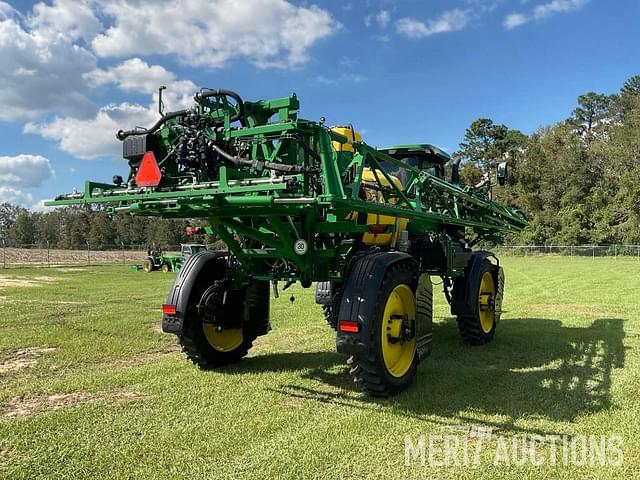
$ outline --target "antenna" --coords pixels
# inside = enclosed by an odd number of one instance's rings
[[[164,86],[160,86],[158,90],[159,97],[158,98],[158,110],[160,115],[164,117],[164,104],[162,98],[162,92],[168,87]]]

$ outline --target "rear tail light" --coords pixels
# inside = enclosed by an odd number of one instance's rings
[[[359,325],[357,321],[349,320],[340,320],[338,326],[338,330],[342,332],[353,333],[358,333],[359,331]]]
[[[176,314],[176,305],[168,304],[163,304],[162,307],[162,313],[166,315],[172,316]]]

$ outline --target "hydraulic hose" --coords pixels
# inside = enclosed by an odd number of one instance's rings
[[[261,170],[265,168],[276,171],[287,173],[301,173],[305,171],[305,167],[298,165],[293,165],[283,164],[259,160],[252,160],[232,155],[222,149],[210,141],[208,146],[226,160],[237,166],[245,166],[254,168],[258,170]]]
[[[176,111],[167,113],[162,117],[149,129],[139,128],[131,130],[119,130],[116,134],[116,138],[122,141],[127,137],[131,135],[150,134],[156,132],[167,120],[187,114],[188,110],[180,110]]]
[[[194,96],[194,100],[197,102],[210,97],[218,97],[225,96],[233,98],[236,102],[238,107],[238,112],[230,118],[230,123],[244,118],[244,103],[242,99],[239,94],[233,91],[225,89],[208,89],[208,90],[197,92]]]

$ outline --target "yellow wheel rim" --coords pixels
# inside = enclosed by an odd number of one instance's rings
[[[415,356],[416,348],[415,336],[409,341],[397,340],[401,337],[402,329],[415,323],[416,313],[416,302],[414,294],[409,286],[402,284],[394,288],[387,300],[382,318],[381,339],[383,361],[389,373],[395,377],[403,377],[411,367]]]
[[[495,285],[493,275],[488,271],[483,274],[481,281],[478,300],[478,304],[479,316],[481,327],[484,333],[490,333],[494,325],[495,319]]]
[[[170,271],[170,268],[168,264],[164,264],[162,267],[162,272],[166,273]]]
[[[233,351],[241,345],[243,341],[243,334],[241,328],[229,329],[224,329],[218,330],[216,326],[210,323],[203,323],[203,330],[208,343],[215,349],[221,352],[226,352]]]
[[[152,269],[152,265],[150,261],[149,260],[145,260],[143,263],[143,271],[146,272],[150,272]]]

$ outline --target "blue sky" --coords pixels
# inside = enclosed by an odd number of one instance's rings
[[[569,116],[578,95],[590,91],[616,93],[625,79],[640,72],[639,58],[640,36],[640,3],[636,0],[430,0],[300,1],[290,0],[48,0],[44,2],[0,2],[0,201],[12,201],[37,209],[41,200],[82,185],[84,179],[109,180],[113,174],[126,174],[126,163],[118,157],[120,146],[114,135],[116,130],[154,122],[154,92],[159,84],[168,85],[167,101],[173,109],[188,104],[191,92],[200,87],[226,87],[237,91],[247,100],[285,96],[295,91],[301,101],[301,115],[312,120],[325,116],[329,124],[353,123],[368,143],[377,146],[398,143],[429,142],[454,152],[470,122],[482,115],[528,133]]]

